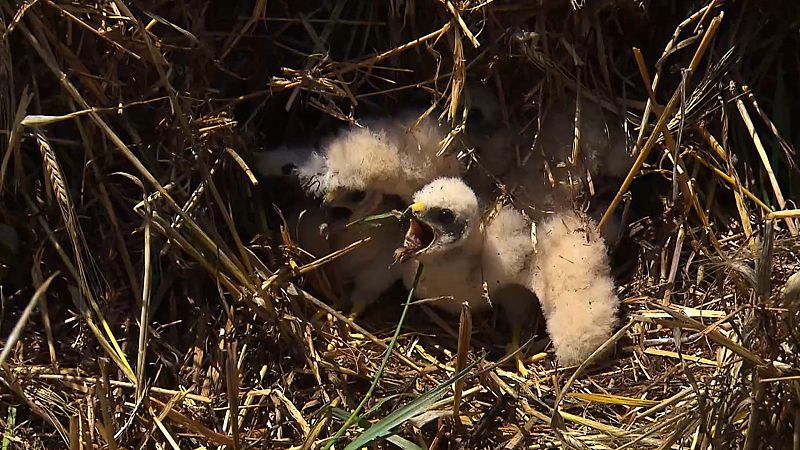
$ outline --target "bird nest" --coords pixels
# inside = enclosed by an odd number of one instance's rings
[[[797,114],[797,6],[794,2],[580,1],[239,1],[19,1],[0,4],[1,215],[0,414],[2,448],[345,448],[697,448],[800,448],[797,287],[788,278],[798,270],[795,145],[800,137],[790,123]],[[627,127],[627,151],[637,160],[625,180],[593,180],[588,197],[607,195],[611,211],[622,211],[624,234],[611,251],[623,310],[611,357],[570,368],[556,365],[543,326],[532,318],[523,352],[527,374],[502,359],[507,326],[492,315],[448,317],[425,305],[413,305],[400,322],[406,292],[394,289],[354,322],[329,289],[335,258],[303,252],[276,210],[297,194],[270,185],[253,172],[253,151],[301,142],[369,116],[390,114],[410,102],[423,105],[456,135],[465,131],[463,87],[477,82],[500,94],[502,122],[519,121],[535,137],[542,112],[566,91],[599,103]],[[506,155],[523,160],[527,148]]]

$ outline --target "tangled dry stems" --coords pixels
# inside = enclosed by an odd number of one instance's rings
[[[374,424],[450,379],[455,372],[477,361],[469,376],[394,430],[399,434],[379,447],[434,448],[800,448],[798,401],[798,298],[781,294],[787,279],[798,270],[797,212],[793,210],[796,130],[792,128],[798,63],[787,56],[797,49],[792,1],[757,5],[740,2],[605,2],[591,6],[573,2],[284,2],[146,2],[47,0],[3,3],[0,13],[0,88],[2,219],[14,232],[2,234],[2,384],[2,447],[205,447],[322,448],[364,396],[390,344],[403,294],[387,293],[386,306],[355,322],[342,315],[323,263],[296,246],[272,206],[287,196],[256,178],[248,164],[255,149],[302,140],[368,114],[391,111],[410,100],[438,106],[456,134],[463,130],[463,88],[478,79],[502,93],[504,122],[525,118],[527,133],[536,133],[537,117],[562,90],[580,91],[625,119],[638,162],[629,179],[610,188],[630,226],[615,255],[626,323],[611,343],[617,350],[614,360],[579,368],[552,367],[539,326],[526,349],[530,374],[524,379],[496,359],[504,341],[492,318],[463,316],[460,325],[423,305],[411,308],[364,414]],[[370,424],[362,421],[344,433],[345,443]]]

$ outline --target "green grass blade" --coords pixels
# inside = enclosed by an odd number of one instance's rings
[[[13,406],[9,406],[8,411],[8,416],[6,422],[6,429],[3,435],[2,446],[2,450],[8,450],[11,442],[11,438],[13,434],[13,429],[16,424],[15,422],[17,409]]]
[[[346,225],[347,228],[363,223],[367,223],[393,218],[397,220],[401,220],[402,215],[401,211],[393,210],[388,212],[380,214],[370,216],[351,222]]]
[[[411,418],[423,413],[429,409],[447,393],[452,385],[457,382],[466,377],[472,369],[477,365],[480,360],[476,360],[462,371],[456,374],[449,380],[439,385],[433,389],[393,412],[367,429],[347,446],[344,450],[357,450],[374,441],[383,438],[392,434],[392,430],[399,426]]]
[[[374,412],[379,410],[386,402],[393,400],[400,397],[412,397],[413,399],[413,394],[407,393],[399,393],[401,394],[396,394],[388,396],[384,398],[379,399],[373,406],[362,414],[362,418],[367,418],[371,416]]]
[[[417,268],[412,287],[409,292],[393,336],[388,346],[385,354],[372,381],[370,388],[360,403],[347,419],[342,426],[328,442],[325,446],[323,450],[329,450],[347,430],[350,426],[354,424],[361,418],[359,415],[373,394],[388,362],[398,338],[421,275],[423,270],[423,265],[420,263]]]
[[[424,450],[423,448],[412,442],[406,439],[396,435],[390,435],[386,440],[390,443],[404,450]],[[332,416],[341,420],[345,420],[349,417],[351,413],[342,409],[333,407],[331,411]],[[373,425],[366,419],[360,419],[356,424],[366,429]]]

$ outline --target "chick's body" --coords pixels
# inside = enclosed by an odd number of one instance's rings
[[[478,312],[487,309],[489,305],[483,297],[483,288],[481,276],[481,267],[478,255],[468,253],[463,250],[457,250],[449,254],[442,255],[443,261],[433,261],[425,266],[416,288],[415,295],[417,299],[431,299],[433,306],[455,316],[460,313],[462,302],[467,302],[473,312]],[[405,286],[411,289],[419,261],[414,261],[404,266],[403,279]]]
[[[482,263],[485,268],[485,277],[489,285],[516,282],[524,282],[524,274],[530,262],[530,258],[533,252],[533,245],[531,240],[530,225],[526,218],[510,205],[506,205],[493,217],[491,217],[485,229],[485,235],[482,256]]]

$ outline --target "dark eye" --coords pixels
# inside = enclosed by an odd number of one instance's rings
[[[480,108],[474,107],[469,110],[469,117],[476,121],[482,121],[484,120],[484,116],[483,112]]]
[[[469,110],[467,117],[467,126],[470,127],[470,126],[475,127],[483,124],[484,120],[484,114],[478,107],[474,107]]]
[[[349,193],[347,197],[348,201],[354,203],[358,203],[364,200],[366,196],[366,192],[364,191],[353,191]]]
[[[330,212],[331,218],[336,221],[340,221],[349,220],[352,214],[352,213],[348,208],[340,207],[333,207]]]
[[[290,175],[296,170],[296,166],[292,163],[288,163],[281,167],[281,173],[286,176]]]
[[[437,217],[437,222],[443,225],[450,225],[455,221],[455,217],[452,211],[448,209],[443,209],[438,212]]]

